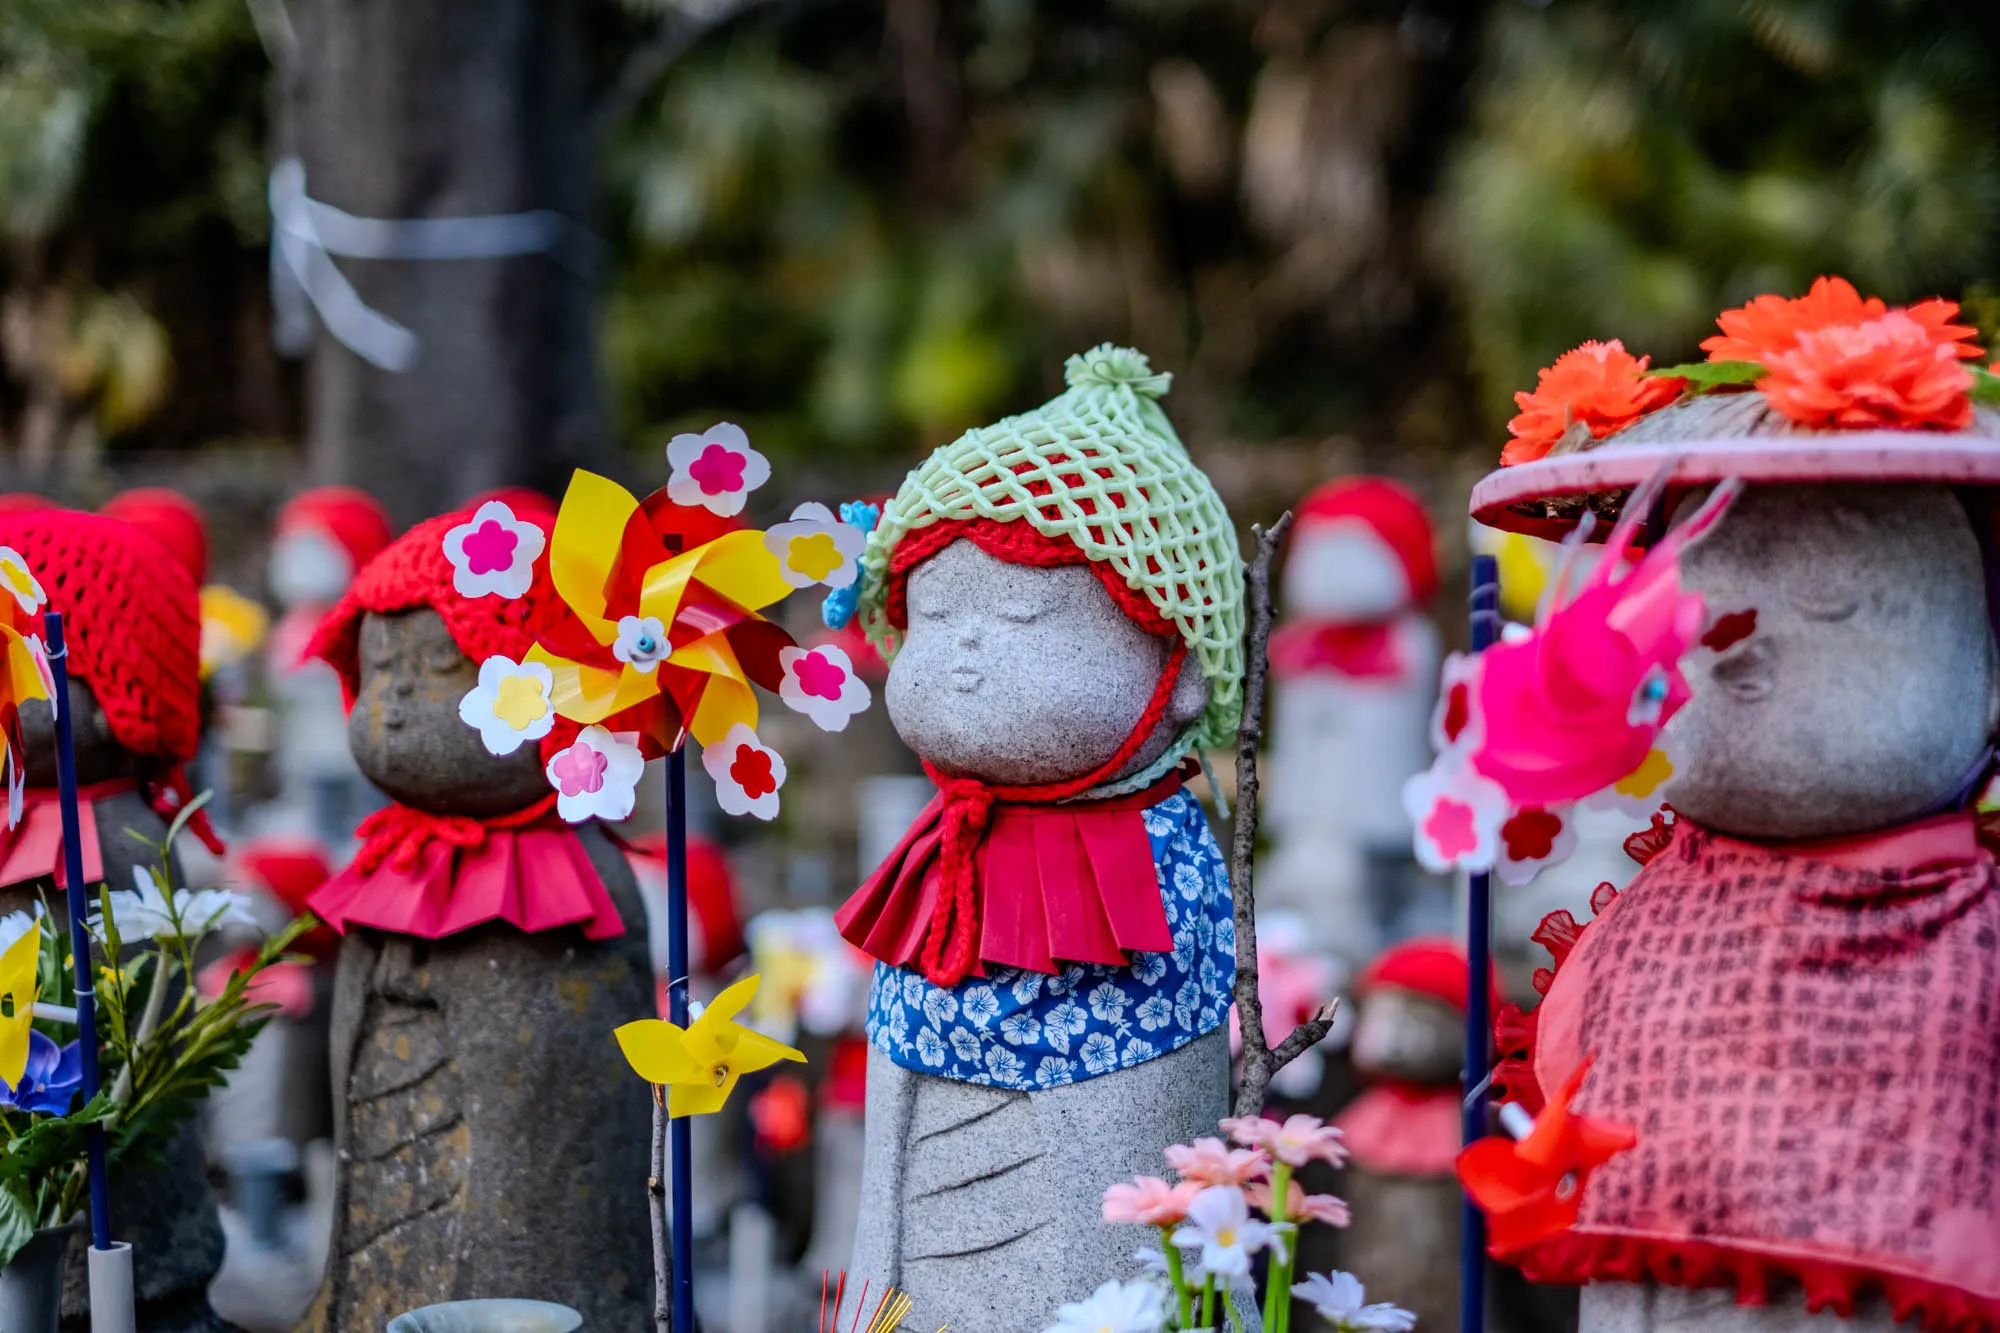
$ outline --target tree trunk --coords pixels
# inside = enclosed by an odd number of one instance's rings
[[[311,197],[359,216],[389,219],[462,217],[550,209],[588,225],[595,199],[581,7],[556,0],[300,0],[290,8],[298,36],[292,126]],[[406,523],[440,512],[496,485],[532,485],[558,495],[573,467],[599,463],[606,451],[593,348],[593,284],[546,254],[490,259],[336,260],[363,300],[417,335],[416,364],[400,375],[370,366],[319,328],[307,375],[307,457],[316,479],[371,488]]]

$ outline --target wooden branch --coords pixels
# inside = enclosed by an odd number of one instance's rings
[[[1273,1052],[1266,1043],[1259,985],[1254,894],[1254,863],[1259,817],[1259,752],[1272,615],[1270,575],[1275,553],[1291,523],[1289,511],[1267,529],[1253,527],[1257,548],[1246,575],[1248,609],[1242,713],[1237,738],[1237,791],[1230,864],[1236,935],[1236,972],[1234,990],[1242,1048],[1234,1115],[1260,1115],[1273,1076],[1285,1065],[1325,1038],[1333,1023],[1334,1005],[1325,1005],[1314,1018],[1299,1026]]]
[[[652,1088],[653,1099],[651,1159],[651,1171],[647,1182],[648,1206],[652,1229],[653,1257],[656,1275],[656,1294],[653,1314],[655,1333],[672,1333],[672,1289],[674,1279],[668,1232],[666,1190],[667,1150],[667,1120],[663,1089],[656,1084]]]

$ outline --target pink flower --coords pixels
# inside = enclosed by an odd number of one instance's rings
[[[489,520],[478,525],[464,540],[463,547],[470,573],[484,575],[507,569],[513,562],[514,553],[519,544],[519,538],[497,520]]]
[[[1281,1122],[1261,1117],[1239,1117],[1222,1120],[1219,1125],[1235,1142],[1249,1148],[1264,1150],[1277,1160],[1295,1168],[1314,1160],[1323,1160],[1338,1168],[1347,1158],[1341,1131],[1310,1115],[1297,1114]]]
[[[689,466],[688,473],[696,482],[704,495],[715,496],[742,489],[748,459],[742,455],[731,451],[720,444],[710,443]]]
[[[1138,1176],[1129,1183],[1114,1184],[1105,1191],[1102,1208],[1103,1219],[1110,1224],[1128,1223],[1158,1226],[1175,1225],[1185,1220],[1188,1206],[1201,1186],[1192,1180],[1170,1185],[1160,1177]]]
[[[1469,804],[1450,798],[1445,798],[1438,801],[1424,827],[1425,833],[1445,857],[1455,859],[1472,851],[1478,846],[1480,840],[1475,828],[1475,815]]]
[[[453,589],[460,597],[471,599],[492,595],[511,601],[525,595],[533,582],[535,561],[545,551],[546,535],[535,523],[518,518],[503,501],[486,501],[464,523],[450,529],[443,538],[443,551],[453,570]]]
[[[790,646],[780,650],[779,661],[783,675],[778,689],[781,699],[790,708],[809,717],[820,730],[835,732],[844,730],[851,718],[870,706],[872,694],[866,683],[860,679],[847,652],[830,642],[808,650]]]
[[[1285,1220],[1292,1223],[1315,1222],[1338,1227],[1349,1226],[1351,1216],[1348,1207],[1339,1197],[1328,1195],[1307,1195],[1295,1179],[1288,1184]],[[1259,1181],[1245,1186],[1245,1197],[1250,1207],[1270,1218],[1273,1194],[1270,1181]]]
[[[1205,1137],[1194,1140],[1193,1144],[1169,1146],[1165,1151],[1166,1162],[1186,1180],[1209,1186],[1236,1186],[1264,1178],[1268,1173],[1271,1159],[1258,1149],[1230,1149],[1219,1138]]]
[[[609,761],[605,755],[595,750],[572,746],[559,753],[550,764],[550,773],[555,780],[562,795],[573,797],[583,793],[595,793],[602,789]]]
[[[849,675],[847,671],[818,652],[810,652],[798,660],[797,672],[801,693],[825,701],[837,701]]]

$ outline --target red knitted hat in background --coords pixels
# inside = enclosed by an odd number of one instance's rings
[[[364,614],[387,614],[427,607],[438,612],[457,647],[475,663],[499,654],[520,662],[535,642],[536,628],[549,624],[562,608],[546,572],[547,548],[536,558],[534,581],[526,595],[509,601],[494,594],[468,599],[455,592],[453,568],[442,547],[448,531],[470,521],[471,510],[426,519],[395,540],[360,569],[348,591],[320,623],[303,656],[328,661],[340,677],[344,701],[351,710],[359,687],[359,635]],[[540,746],[545,758],[573,742],[579,727],[561,718]],[[554,514],[517,511],[516,519],[552,533]]]
[[[287,502],[279,511],[276,522],[276,536],[281,539],[290,532],[307,529],[323,532],[347,553],[353,569],[358,571],[388,545],[394,532],[386,511],[371,495],[354,487],[324,486],[305,491]]]
[[[1393,946],[1374,959],[1358,976],[1352,990],[1358,999],[1382,987],[1408,990],[1443,1001],[1462,1014],[1467,1008],[1469,965],[1465,951],[1454,941],[1440,937],[1414,939]],[[1489,971],[1489,1014],[1495,1012],[1500,1001],[1498,973]]]
[[[483,504],[490,501],[498,501],[506,504],[517,515],[529,513],[545,513],[553,517],[559,510],[558,503],[543,492],[529,487],[517,486],[507,486],[488,491],[474,497],[465,507],[470,511],[475,511]]]
[[[1423,604],[1436,594],[1439,582],[1433,523],[1418,497],[1404,485],[1382,477],[1359,476],[1340,479],[1315,488],[1297,507],[1294,542],[1317,525],[1356,519],[1371,528],[1391,549],[1403,565],[1413,604]]]
[[[1108,561],[1091,561],[1082,549],[1067,539],[1046,535],[1027,522],[983,519],[943,520],[911,531],[901,539],[891,554],[884,596],[884,612],[896,629],[908,629],[907,582],[910,570],[957,540],[968,540],[990,555],[1009,563],[1045,567],[1080,564],[1089,568],[1128,618],[1152,634],[1171,639],[1179,633],[1141,590],[1130,585]]]
[[[104,515],[130,524],[155,540],[178,560],[198,587],[206,580],[208,568],[208,540],[204,518],[198,506],[186,496],[169,488],[148,486],[123,492],[104,505],[100,511]]]
[[[89,684],[120,744],[134,753],[180,762],[193,758],[199,743],[199,615],[197,586],[179,562],[161,558],[160,545],[127,523],[100,515],[54,508],[0,513],[0,544],[18,551],[46,590],[51,610],[62,612],[71,673]]]

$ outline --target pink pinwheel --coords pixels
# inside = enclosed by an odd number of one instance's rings
[[[1519,811],[1540,810],[1559,822],[1567,805],[1610,789],[1641,769],[1658,745],[1661,728],[1691,696],[1679,664],[1701,637],[1706,613],[1702,596],[1682,589],[1678,559],[1684,548],[1713,527],[1741,488],[1724,482],[1694,514],[1629,565],[1624,558],[1642,516],[1664,485],[1664,472],[1634,492],[1592,571],[1572,597],[1562,595],[1586,523],[1573,538],[1547,612],[1532,632],[1447,663],[1435,730],[1442,749],[1433,767],[1406,786],[1405,804],[1417,829],[1417,855],[1432,869],[1490,870],[1498,858],[1500,825]]]

